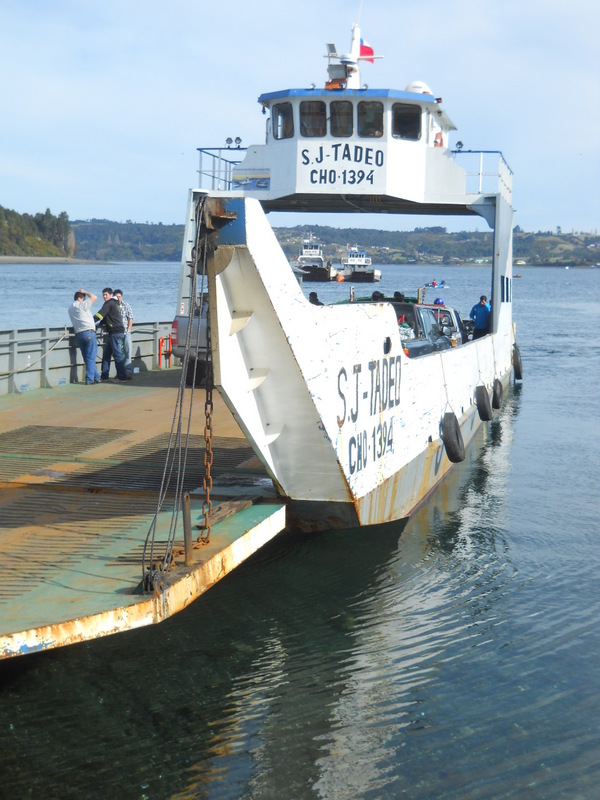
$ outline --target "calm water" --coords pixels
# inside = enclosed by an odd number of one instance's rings
[[[302,538],[292,534],[275,541],[178,616],[159,626],[0,664],[0,798],[250,798],[254,800],[459,799],[596,800],[600,795],[600,652],[599,437],[600,355],[596,345],[600,316],[600,271],[522,269],[523,279],[514,281],[515,311],[524,370],[524,384],[511,393],[494,422],[488,423],[468,457],[408,524]],[[119,283],[141,319],[171,318],[176,298],[177,270],[168,265],[124,265]],[[408,289],[434,277],[451,283],[443,296],[465,312],[489,286],[487,269],[386,268],[382,289]],[[36,295],[36,324],[64,324],[71,288],[82,282],[94,290],[114,281],[104,267],[84,279],[54,275],[45,267],[47,292]],[[347,287],[306,285],[324,297]],[[162,306],[149,298],[162,291]]]
[[[102,289],[107,286],[123,289],[123,298],[132,306],[136,322],[167,321],[174,317],[177,301],[180,263],[135,262],[95,265],[18,264],[14,265],[0,264],[0,285],[4,299],[0,311],[0,330],[36,327],[52,327],[70,324],[67,309],[73,301],[73,293],[80,288],[95,293],[99,298],[94,308],[98,310],[102,304]]]

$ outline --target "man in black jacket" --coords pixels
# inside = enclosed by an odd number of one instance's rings
[[[114,359],[118,379],[123,381],[132,379],[125,369],[124,342],[125,333],[118,301],[113,295],[113,288],[105,287],[102,292],[104,303],[102,307],[94,316],[95,320],[105,327],[108,335],[104,345],[101,367],[101,381],[108,381],[111,355]]]

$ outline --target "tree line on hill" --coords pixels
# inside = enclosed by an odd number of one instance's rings
[[[180,261],[185,226],[127,222],[121,223],[103,219],[69,221],[67,214],[52,215],[49,209],[33,216],[4,209],[0,205],[0,256],[62,256],[94,261]],[[326,257],[338,262],[348,245],[357,245],[368,252],[374,263],[389,264],[419,263],[428,264],[437,262],[447,264],[477,263],[492,258],[493,232],[449,232],[442,226],[416,228],[412,231],[391,231],[357,228],[338,228],[326,226],[275,227],[275,233],[287,257],[291,260],[299,254],[303,240],[311,236],[322,243]],[[513,245],[513,259],[529,265],[584,266],[595,265],[600,262],[600,237],[594,234],[551,232],[527,233],[517,226],[514,230]]]
[[[50,257],[72,257],[75,253],[75,238],[66,212],[61,212],[58,216],[54,216],[48,208],[44,213],[32,215],[18,213],[0,206],[0,255],[17,256]]]

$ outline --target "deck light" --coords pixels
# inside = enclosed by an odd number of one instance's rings
[[[237,136],[235,139],[235,143],[238,148],[240,147],[242,141],[241,137]]]
[[[226,142],[226,144],[228,148],[232,146],[233,141],[231,137],[227,137]]]

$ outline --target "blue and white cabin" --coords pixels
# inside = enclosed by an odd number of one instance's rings
[[[456,128],[426,84],[418,81],[409,84],[405,90],[373,89],[360,85],[359,62],[373,57],[360,57],[360,30],[354,24],[350,54],[339,55],[333,43],[328,44],[328,80],[323,88],[289,89],[262,94],[258,99],[267,118],[265,144],[248,146],[244,160],[232,166],[230,183],[212,188],[241,189],[245,196],[256,197],[266,210],[304,210],[330,212],[374,212],[430,214],[458,214],[481,213],[482,191],[483,164],[475,161],[474,181],[467,187],[467,172],[456,160],[461,151],[449,149],[449,134]],[[495,180],[491,192],[505,191],[510,204],[511,173],[499,153],[488,153],[496,164],[485,164],[485,175],[493,173]],[[224,153],[235,155],[235,149]]]

